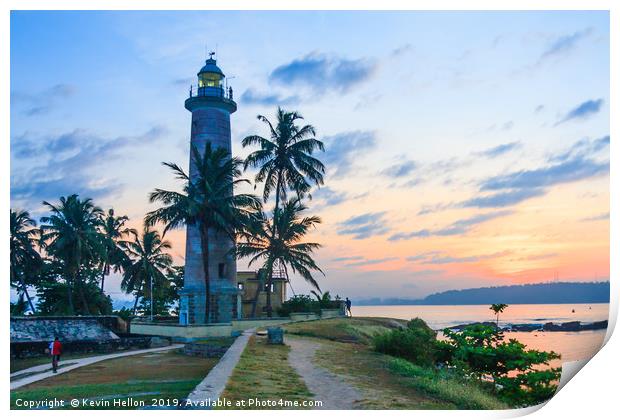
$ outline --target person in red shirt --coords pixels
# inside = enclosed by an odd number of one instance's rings
[[[62,352],[62,345],[58,337],[55,337],[54,341],[51,343],[50,347],[50,351],[52,358],[52,364],[53,372],[55,373],[57,372],[58,364],[59,360],[60,362],[60,356]]]

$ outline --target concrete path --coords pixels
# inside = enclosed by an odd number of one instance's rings
[[[291,348],[289,355],[289,363],[297,372],[302,378],[308,388],[314,395],[314,399],[323,403],[321,407],[314,407],[317,409],[329,409],[348,410],[359,408],[358,403],[362,398],[357,389],[350,385],[337,375],[321,367],[316,365],[313,361],[316,351],[321,348],[321,344],[313,340],[301,338],[288,334],[285,341]]]
[[[246,330],[235,341],[229,348],[216,365],[211,370],[202,382],[198,384],[194,390],[189,395],[186,400],[186,405],[184,408],[191,409],[195,408],[200,409],[210,408],[209,404],[216,401],[222,393],[248,342],[250,337],[254,334],[254,330]]]
[[[10,389],[13,390],[21,387],[47,378],[65,373],[91,364],[110,359],[137,355],[145,353],[167,351],[183,347],[183,344],[177,344],[177,345],[124,352],[83,358],[66,360],[61,362],[57,373],[54,373],[50,370],[51,366],[51,362],[44,365],[40,365],[19,371],[11,373],[11,378],[27,374],[28,376],[10,382]]]

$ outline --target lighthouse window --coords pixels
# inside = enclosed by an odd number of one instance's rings
[[[218,266],[218,276],[219,278],[223,278],[226,277],[226,264],[224,263],[220,263]]]

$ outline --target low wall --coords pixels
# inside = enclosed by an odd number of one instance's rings
[[[182,339],[194,339],[212,337],[230,337],[234,332],[243,331],[254,328],[263,328],[282,325],[288,323],[342,317],[341,310],[323,310],[321,316],[313,312],[307,313],[291,313],[289,317],[249,319],[234,320],[230,323],[206,324],[193,324],[187,325],[141,321],[133,321],[131,324],[131,330],[132,334],[170,337]]]
[[[159,336],[187,338],[222,337],[226,337],[231,335],[233,330],[232,324],[228,323],[220,324],[213,324],[177,325],[163,324],[140,322],[132,322],[131,327],[132,334],[150,335]]]

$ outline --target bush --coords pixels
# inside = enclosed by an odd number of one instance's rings
[[[443,330],[448,341],[440,346],[441,351],[437,353],[438,360],[445,362],[466,376],[473,377],[482,380],[491,380],[496,385],[495,389],[499,397],[504,401],[514,406],[520,407],[538,404],[550,399],[555,392],[562,369],[544,369],[550,360],[561,358],[558,354],[551,352],[543,352],[535,350],[528,350],[525,345],[516,340],[512,339],[505,341],[503,333],[492,326],[479,324],[467,327],[461,331]]]
[[[423,320],[416,318],[408,322],[407,328],[400,328],[376,335],[373,339],[373,344],[376,351],[405,359],[415,364],[422,366],[432,366],[435,364],[437,340],[436,339],[436,332],[431,329]]]
[[[320,306],[318,302],[307,295],[297,295],[284,302],[277,310],[278,315],[284,317],[289,316],[293,312],[315,312],[320,313]]]

